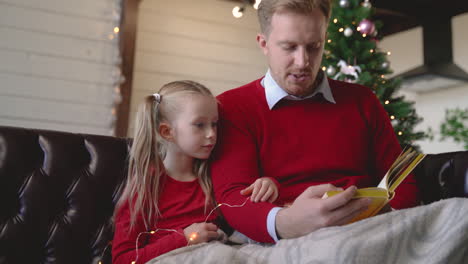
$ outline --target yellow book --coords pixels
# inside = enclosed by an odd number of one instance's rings
[[[363,212],[351,220],[350,223],[369,217],[376,215],[395,195],[395,190],[399,185],[423,159],[426,155],[417,152],[410,148],[402,152],[394,162],[389,169],[377,187],[363,188],[357,190],[353,198],[371,198],[371,203],[367,210]],[[329,191],[324,196],[324,198],[333,196],[343,191]]]

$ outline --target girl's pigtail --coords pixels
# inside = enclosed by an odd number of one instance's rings
[[[140,106],[137,112],[132,146],[129,155],[129,168],[126,186],[122,195],[119,201],[118,206],[125,202],[129,202],[130,214],[130,226],[129,231],[134,227],[138,217],[142,218],[145,227],[148,229],[153,220],[159,213],[157,202],[159,195],[160,176],[163,169],[162,162],[159,153],[158,126],[159,128],[160,114],[159,107],[161,100],[161,96],[150,95],[146,97],[144,101]]]

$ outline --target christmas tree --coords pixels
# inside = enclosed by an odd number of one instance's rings
[[[378,33],[383,24],[379,21],[373,21],[372,16],[375,10],[369,0],[335,0],[329,25],[328,34],[323,60],[323,69],[330,78],[354,83],[358,83],[371,88],[379,99],[389,115],[401,147],[410,146],[418,148],[414,142],[427,137],[426,133],[414,131],[414,127],[423,120],[416,113],[413,102],[405,100],[404,96],[396,94],[402,81],[395,78],[386,78],[387,75],[392,73],[387,57],[391,53],[379,50],[377,43],[382,37]]]

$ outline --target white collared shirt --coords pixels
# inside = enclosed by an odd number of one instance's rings
[[[336,104],[329,85],[328,79],[324,75],[322,80],[315,90],[312,94],[305,97],[299,97],[289,94],[279,86],[272,76],[270,70],[268,70],[264,77],[261,81],[262,86],[265,88],[265,93],[267,102],[270,109],[271,110],[279,101],[283,99],[292,100],[302,100],[310,98],[318,94],[322,94],[325,99],[330,102]]]

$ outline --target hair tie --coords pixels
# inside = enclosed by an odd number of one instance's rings
[[[162,96],[158,93],[154,93],[153,95],[157,103],[159,104],[161,101]]]

